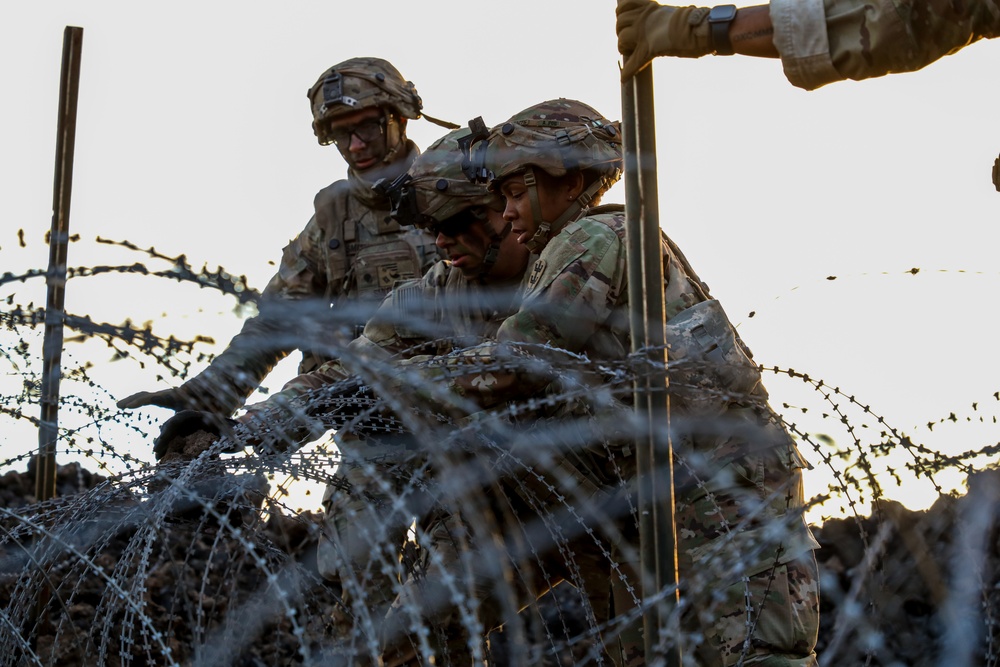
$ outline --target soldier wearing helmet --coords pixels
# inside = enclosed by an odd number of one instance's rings
[[[395,282],[420,277],[439,255],[433,239],[423,231],[403,226],[391,218],[389,200],[371,188],[377,180],[402,175],[420,152],[406,136],[406,121],[421,118],[423,104],[412,82],[406,81],[391,63],[375,57],[356,57],[328,68],[308,91],[313,130],[321,146],[334,143],[348,165],[348,177],[321,190],[314,198],[314,214],[301,232],[284,248],[279,269],[262,292],[258,317],[251,318],[223,352],[203,372],[176,388],[136,394],[119,401],[119,407],[132,409],[146,405],[217,412],[227,416],[240,407],[278,361],[297,348],[303,351],[300,373],[318,366],[359,334],[363,323]],[[437,124],[455,126],[427,117]]]
[[[458,270],[466,280],[475,280],[483,284],[494,284],[520,277],[524,270],[523,262],[528,253],[512,239],[507,240],[512,227],[502,219],[503,199],[480,184],[472,183],[463,174],[459,141],[467,139],[470,134],[466,128],[452,132],[435,142],[429,150],[416,161],[406,175],[390,186],[394,200],[393,217],[402,224],[425,230],[432,235],[448,261],[440,266]],[[505,241],[509,249],[505,254],[500,251]]]
[[[679,567],[682,595],[691,606],[684,616],[685,639],[703,637],[681,649],[705,665],[761,664],[815,666],[814,648],[818,630],[818,575],[812,550],[818,547],[804,520],[801,469],[807,466],[776,414],[769,407],[756,365],[719,305],[678,248],[665,234],[661,238],[668,340],[674,360],[720,359],[717,373],[685,372],[683,366],[670,368],[674,438]],[[555,99],[528,108],[491,130],[486,144],[470,148],[474,175],[506,198],[505,217],[519,240],[540,253],[527,278],[519,311],[500,326],[498,340],[543,343],[600,359],[625,359],[630,351],[625,226],[621,207],[587,208],[621,174],[622,152],[619,129],[592,108],[575,100]],[[626,634],[622,639],[626,661],[642,656],[642,641]],[[754,624],[744,623],[748,599],[758,617]],[[616,590],[616,609],[627,605]]]
[[[314,388],[337,382],[350,370],[361,373],[389,360],[397,367],[406,368],[416,348],[426,360],[428,354],[445,355],[459,347],[489,339],[515,306],[514,296],[528,263],[529,251],[512,236],[502,216],[503,200],[483,184],[472,184],[463,174],[459,139],[470,133],[466,128],[447,133],[416,158],[405,173],[380,181],[375,190],[391,202],[391,216],[397,225],[420,230],[436,243],[442,255],[422,277],[397,284],[364,328],[362,335],[350,344],[344,358],[328,362],[315,371],[300,375],[267,401],[249,407],[242,421],[252,425],[257,416]],[[326,578],[338,580],[358,627],[376,627],[398,587],[400,547],[422,500],[405,470],[420,468],[419,452],[395,439],[359,435],[344,427],[337,432],[337,443],[343,457],[334,480],[327,487],[323,502],[326,525],[317,556],[319,570]],[[417,506],[407,512],[401,499],[412,501]]]

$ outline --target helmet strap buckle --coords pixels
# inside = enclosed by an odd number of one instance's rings
[[[531,207],[533,222],[538,225],[536,232],[525,245],[533,253],[540,252],[550,240],[551,224],[543,219],[537,187],[537,180],[533,168],[529,166],[524,171],[523,178],[528,194]]]

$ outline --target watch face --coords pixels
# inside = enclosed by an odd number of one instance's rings
[[[709,13],[708,20],[710,23],[731,21],[736,17],[737,7],[734,5],[720,5],[712,8]]]

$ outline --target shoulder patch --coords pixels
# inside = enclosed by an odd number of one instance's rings
[[[398,337],[404,339],[420,338],[422,334],[417,330],[422,322],[422,311],[425,306],[423,296],[423,291],[419,281],[414,280],[397,284],[391,292],[395,331]]]
[[[538,259],[534,264],[530,275],[528,279],[528,287],[534,287],[538,282],[546,267],[546,261],[543,259]]]

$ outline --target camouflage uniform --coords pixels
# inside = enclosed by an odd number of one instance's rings
[[[818,623],[818,575],[812,550],[818,547],[805,522],[800,470],[806,466],[794,443],[766,404],[766,393],[758,379],[735,388],[709,376],[721,400],[704,402],[695,395],[685,403],[683,392],[673,404],[672,423],[676,450],[676,511],[682,595],[689,606],[682,622],[689,642],[684,647],[705,665],[814,665]],[[629,351],[627,268],[624,215],[598,208],[565,225],[558,221],[550,227],[554,233],[531,270],[520,310],[501,326],[497,339],[540,343],[586,353],[591,359],[622,359]],[[583,119],[595,135],[601,133],[599,114],[581,115],[574,125],[572,105],[560,100],[538,105],[493,132],[484,162],[497,181],[536,161],[539,153],[571,163],[580,159],[565,148]],[[668,340],[672,346],[699,332],[683,319],[713,300],[676,245],[665,236],[661,238]],[[699,343],[701,352],[725,346],[742,351],[742,345],[720,307],[715,318],[717,331],[710,343]],[[624,661],[632,665],[642,658],[640,637],[622,637]],[[692,379],[671,369],[671,386]],[[746,350],[745,368],[755,370]]]
[[[804,522],[801,471],[806,465],[786,432],[769,422],[767,412],[736,399],[729,401],[710,419],[742,423],[769,446],[755,448],[753,440],[731,434],[741,429],[729,428],[721,435],[699,433],[704,410],[700,409],[689,433],[675,438],[676,455],[683,466],[678,466],[676,484],[679,565],[684,593],[693,607],[684,629],[704,633],[706,643],[694,650],[704,665],[732,665],[743,655],[744,664],[809,665],[818,627],[818,583],[811,549],[818,548]],[[590,214],[570,224],[547,244],[531,274],[521,310],[502,325],[498,338],[530,342],[547,342],[556,347],[587,352],[591,358],[620,358],[630,348],[627,325],[627,273],[624,214],[610,211]],[[669,341],[679,334],[669,323],[691,306],[711,298],[674,244],[662,237]],[[743,566],[717,575],[735,584],[718,600],[701,591],[718,591],[717,579],[692,576],[709,563],[726,562],[743,562]],[[745,592],[741,577],[750,577],[750,596],[760,616],[748,652],[741,652],[746,632]],[[641,657],[641,637],[625,636],[622,641],[628,665]],[[780,543],[771,536],[775,522],[788,529]],[[685,417],[683,401],[674,401],[673,419]],[[629,604],[628,597],[616,589],[618,609]],[[746,515],[760,514],[748,524]]]
[[[374,167],[361,172],[350,167],[347,180],[340,180],[319,191],[314,200],[314,214],[301,232],[284,248],[278,271],[265,287],[259,304],[260,314],[247,321],[225,351],[204,371],[177,390],[189,403],[228,414],[237,408],[280,360],[295,349],[303,349],[302,374],[339,355],[348,343],[360,335],[363,325],[395,283],[419,278],[440,256],[433,237],[424,231],[401,225],[391,217],[391,202],[385,193],[374,188],[371,174],[390,181],[405,173],[420,153],[416,145],[405,139],[404,120],[422,118],[422,102],[414,87],[388,61],[363,56],[345,61],[325,71],[308,92],[315,134],[321,146],[344,141],[336,125],[338,118],[369,109],[380,110],[380,135],[385,137],[385,150]],[[401,530],[394,530],[378,542],[387,550],[380,559],[372,556],[373,570],[360,580],[339,581],[343,571],[329,552],[329,542],[320,541],[319,573],[345,586],[346,597],[355,602],[365,600],[378,609],[379,597],[396,574],[407,522]],[[329,531],[349,537],[372,526],[357,505],[346,502],[342,489],[351,485],[351,470],[337,470],[322,499]],[[368,459],[378,456],[385,443],[360,442]],[[349,146],[337,145],[349,165]],[[357,127],[346,133],[348,144],[358,132]],[[367,613],[363,603],[356,611]],[[439,125],[451,125],[426,117]]]
[[[793,85],[811,90],[832,82],[847,79],[859,80],[897,72],[915,71],[980,39],[1000,37],[1000,3],[996,0],[969,0],[965,2],[949,2],[932,0],[770,0],[770,17],[775,30],[774,42],[780,54],[786,76]]]
[[[418,278],[439,256],[432,238],[420,230],[402,227],[390,218],[389,200],[373,191],[371,182],[351,170],[347,180],[337,181],[319,192],[314,200],[315,213],[304,228],[284,249],[278,271],[263,290],[261,311],[265,311],[272,300],[301,301],[319,299],[322,304],[337,305],[352,311],[346,318],[336,320],[334,331],[338,333],[325,348],[321,340],[308,340],[321,348],[304,352],[299,371],[304,373],[317,367],[358,334],[370,313],[396,282]],[[258,383],[288,350],[268,345],[242,344],[244,339],[275,340],[274,332],[258,317],[247,321],[240,333],[214,363],[236,365]],[[411,142],[404,158],[395,163],[389,177],[405,172],[419,152]],[[295,337],[278,335],[277,340],[295,341]],[[368,309],[356,305],[356,299],[368,303]]]
[[[362,326],[395,282],[417,278],[439,257],[433,238],[421,230],[402,227],[390,218],[390,201],[372,189],[371,177],[350,169],[346,180],[339,180],[320,191],[314,198],[314,214],[304,228],[284,249],[278,271],[265,287],[259,302],[259,315],[246,321],[241,331],[202,373],[175,389],[152,393],[142,392],[119,403],[122,408],[152,404],[230,414],[240,406],[277,363],[295,349],[303,349],[300,373],[316,368],[359,334]],[[380,109],[389,120],[386,125],[386,154],[373,170],[379,178],[391,179],[405,172],[419,153],[417,146],[406,140],[398,119],[422,118],[422,102],[412,83],[404,80],[394,66],[380,58],[352,58],[326,70],[308,92],[314,130],[321,146],[334,142],[330,124],[341,115],[372,107]],[[425,116],[434,123],[449,125]]]

